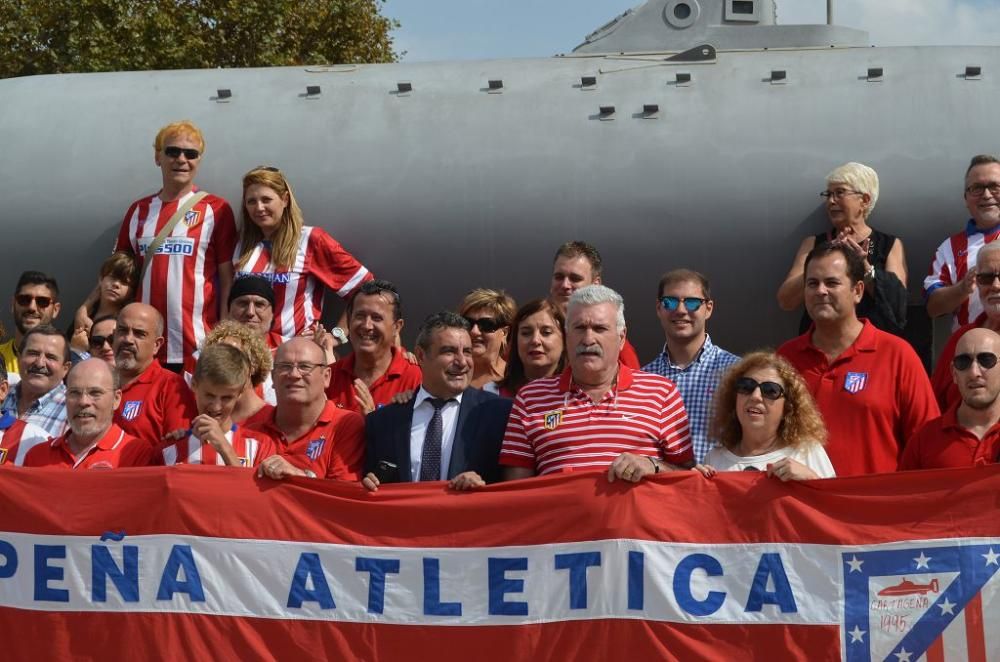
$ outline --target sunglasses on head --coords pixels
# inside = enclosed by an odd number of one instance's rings
[[[659,300],[664,309],[670,312],[676,311],[682,302],[687,312],[696,312],[707,300],[702,298],[692,297],[686,297],[682,298],[671,296],[664,296]]]
[[[200,156],[200,151],[193,148],[183,148],[176,146],[167,146],[163,148],[163,153],[167,156],[174,159],[178,158],[183,154],[187,160],[197,160]]]
[[[35,296],[28,294],[19,294],[14,297],[17,304],[22,307],[27,307],[34,301],[39,309],[43,309],[49,307],[53,300],[51,297],[43,296]]]
[[[992,353],[985,352],[979,353],[974,356],[970,354],[958,354],[953,357],[952,364],[957,371],[964,371],[969,369],[974,361],[982,368],[986,370],[992,369],[998,362],[998,356]]]
[[[467,316],[463,316],[465,320],[469,323],[470,328],[477,326],[482,333],[491,333],[496,331],[504,326],[499,320],[487,317],[477,318],[472,318]]]
[[[113,335],[102,336],[100,335],[94,335],[89,338],[89,347],[93,349],[100,349],[106,344],[111,348],[113,345]]]
[[[780,384],[770,381],[760,382],[748,377],[742,377],[736,381],[735,388],[737,393],[745,395],[751,395],[759,387],[763,398],[774,401],[783,397],[785,393],[784,389]]]

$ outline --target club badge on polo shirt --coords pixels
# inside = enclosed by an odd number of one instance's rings
[[[139,416],[142,404],[142,400],[138,400],[134,401],[126,401],[122,409],[121,413],[122,419],[130,421],[135,419]]]
[[[562,421],[563,414],[562,410],[557,410],[545,414],[544,421],[544,428],[551,431],[559,427]]]
[[[186,226],[190,228],[196,226],[200,222],[201,218],[201,212],[194,210],[190,210],[185,213],[183,220]]]
[[[845,378],[844,385],[844,389],[852,394],[856,394],[865,389],[868,381],[868,372],[848,372]]]
[[[313,461],[319,460],[318,459],[322,453],[325,443],[325,437],[321,437],[317,439],[309,441],[306,451],[306,455]]]

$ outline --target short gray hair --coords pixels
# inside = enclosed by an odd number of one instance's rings
[[[856,162],[849,162],[831,171],[826,178],[827,184],[840,183],[846,184],[856,191],[870,195],[870,202],[865,214],[867,220],[874,208],[879,197],[879,180],[876,171],[869,166]]]
[[[976,265],[978,267],[981,261],[995,253],[1000,252],[1000,242],[991,242],[986,244],[977,252]]]
[[[614,304],[617,310],[616,328],[619,333],[625,329],[624,302],[622,297],[614,290],[604,285],[596,284],[577,289],[570,297],[567,307],[567,328],[574,309],[578,306],[587,306],[608,303]]]

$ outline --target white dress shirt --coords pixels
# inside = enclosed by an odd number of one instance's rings
[[[410,433],[410,466],[411,480],[415,482],[419,481],[420,475],[423,446],[427,430],[434,412],[434,406],[426,400],[434,397],[421,386],[415,398]],[[457,424],[458,413],[461,405],[462,394],[459,394],[442,407],[442,438],[440,480],[447,480]]]

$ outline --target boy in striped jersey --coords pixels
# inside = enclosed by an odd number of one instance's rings
[[[233,423],[232,413],[244,389],[248,387],[250,368],[247,358],[240,350],[230,345],[221,343],[208,346],[201,353],[194,369],[192,385],[199,413],[191,422],[191,427],[184,436],[163,449],[157,462],[165,465],[186,464],[204,464],[253,468],[263,459],[275,453],[277,447],[269,437],[257,431],[250,431]]]

